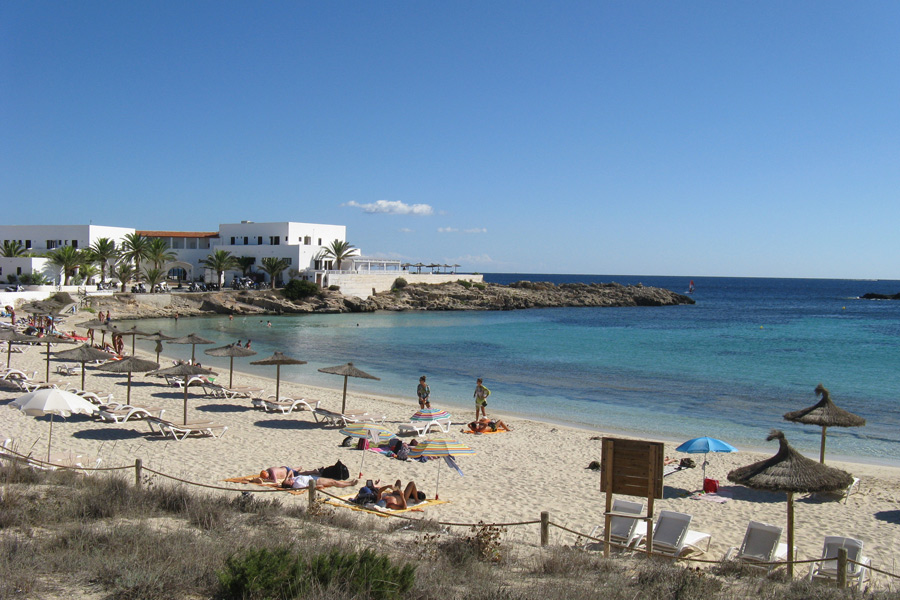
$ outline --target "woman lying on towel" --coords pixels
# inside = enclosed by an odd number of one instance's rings
[[[319,469],[309,470],[304,471],[299,469],[293,469],[289,467],[284,466],[280,467],[271,467],[260,472],[259,477],[253,479],[253,483],[282,483],[287,477],[291,477],[299,475],[310,476],[317,476],[321,473]]]
[[[425,500],[425,494],[417,490],[416,484],[411,480],[401,492],[402,484],[398,479],[394,485],[379,487],[363,487],[351,502],[362,504],[373,502],[380,507],[397,510],[401,510]]]
[[[322,489],[330,487],[336,487],[343,488],[355,486],[358,483],[356,479],[348,481],[337,480],[316,475],[309,475],[298,474],[294,475],[290,475],[281,482],[281,487],[295,489],[307,489],[314,484],[316,489]]]
[[[470,422],[468,426],[470,430],[477,433],[504,431],[512,431],[502,420],[492,420],[484,417],[476,421]]]

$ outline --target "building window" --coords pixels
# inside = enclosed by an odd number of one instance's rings
[[[318,238],[318,245],[321,246],[322,246],[322,238]]]
[[[17,275],[21,275],[22,273],[22,267],[17,267]]]
[[[55,240],[47,240],[46,243],[46,247],[48,250],[55,249],[57,245],[57,241]]]
[[[243,239],[243,243],[244,245],[248,245],[249,243],[249,239],[246,235]]]
[[[231,237],[230,240],[230,245],[235,245],[236,241],[236,239],[235,237]]]
[[[25,243],[25,249],[28,250],[32,249],[32,245],[31,240],[26,240]]]
[[[72,240],[71,242],[71,246],[75,249],[79,248],[78,247],[78,241],[76,240]]]
[[[269,240],[270,245],[279,245],[280,243],[280,236],[271,236],[270,235]]]
[[[284,259],[288,265],[291,265],[292,263],[292,257],[287,257]]]
[[[263,238],[262,236],[258,236],[257,239],[257,244],[259,245],[263,245]]]
[[[306,236],[304,239],[304,244],[307,245],[311,245],[311,236]]]

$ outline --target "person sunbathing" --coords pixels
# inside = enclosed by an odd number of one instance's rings
[[[271,467],[260,472],[258,477],[252,479],[251,481],[255,483],[280,483],[290,476],[303,475],[319,475],[321,470],[317,469],[304,471],[299,469],[293,469],[289,467],[283,466],[281,467]]]
[[[281,487],[295,489],[307,489],[313,484],[317,490],[331,487],[343,488],[355,486],[359,480],[342,481],[315,475],[309,475],[298,474],[287,476],[281,483]]]
[[[470,430],[476,433],[503,431],[512,431],[502,420],[494,420],[484,417],[476,421],[470,422],[468,426]]]
[[[417,504],[425,499],[425,494],[418,491],[415,483],[411,480],[401,492],[402,485],[400,480],[397,480],[394,485],[390,485],[377,488],[375,493],[376,505],[385,508],[399,510],[406,509],[409,505],[413,505]]]

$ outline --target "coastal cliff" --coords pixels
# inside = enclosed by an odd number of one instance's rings
[[[376,310],[402,311],[409,310],[445,311],[450,310],[511,310],[531,308],[565,307],[663,306],[695,304],[692,298],[660,288],[614,284],[556,284],[541,282],[519,282],[508,285],[452,282],[436,285],[409,285],[401,289],[379,293],[366,299],[345,296],[334,290],[322,290],[318,295],[296,301],[289,300],[276,290],[208,292],[204,293],[148,294],[122,294],[88,297],[87,304],[96,310],[111,311],[116,319],[209,315],[220,314],[251,315],[372,312]]]

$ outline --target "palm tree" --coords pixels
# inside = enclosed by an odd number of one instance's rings
[[[112,266],[110,272],[111,276],[119,280],[121,284],[121,291],[125,293],[128,284],[135,275],[135,270],[133,265],[127,260],[121,260]]]
[[[120,253],[121,258],[133,263],[134,267],[134,275],[140,275],[140,266],[141,260],[147,258],[150,243],[150,239],[134,232],[125,235],[121,246]]]
[[[98,239],[90,246],[89,250],[94,261],[99,264],[101,275],[101,283],[106,281],[105,280],[108,265],[117,257],[117,250],[115,241],[109,238],[104,237]]]
[[[4,240],[4,241],[0,250],[0,255],[7,257],[17,257],[25,255],[25,249],[19,241],[15,240]]]
[[[95,264],[88,257],[88,261],[81,264],[78,269],[78,273],[84,284],[88,284],[90,280],[98,274],[99,270]],[[89,251],[86,251],[82,254],[84,255]]]
[[[64,275],[64,285],[69,285],[71,278],[84,262],[84,256],[77,249],[70,246],[61,246],[48,254],[49,262],[62,270]]]
[[[322,250],[322,256],[328,258],[332,258],[335,262],[334,266],[335,270],[341,270],[341,265],[342,261],[354,255],[358,250],[357,248],[345,241],[335,239],[331,244]]]
[[[283,258],[269,257],[262,258],[260,269],[264,272],[269,275],[272,289],[275,289],[276,276],[289,267],[289,264],[287,260]]]
[[[152,292],[157,284],[161,283],[165,279],[167,272],[166,270],[158,268],[146,268],[144,272],[144,278],[147,283],[150,290]]]
[[[236,259],[244,277],[248,276],[252,270],[252,268],[255,263],[255,257],[245,256],[241,256]]]
[[[222,276],[225,271],[238,269],[240,267],[236,258],[230,252],[222,250],[217,250],[199,262],[207,268],[216,272],[217,280],[218,285],[222,286]]]
[[[152,238],[149,242],[145,258],[157,269],[162,269],[167,263],[176,259],[177,255],[174,251],[170,249],[165,240],[161,238]]]

